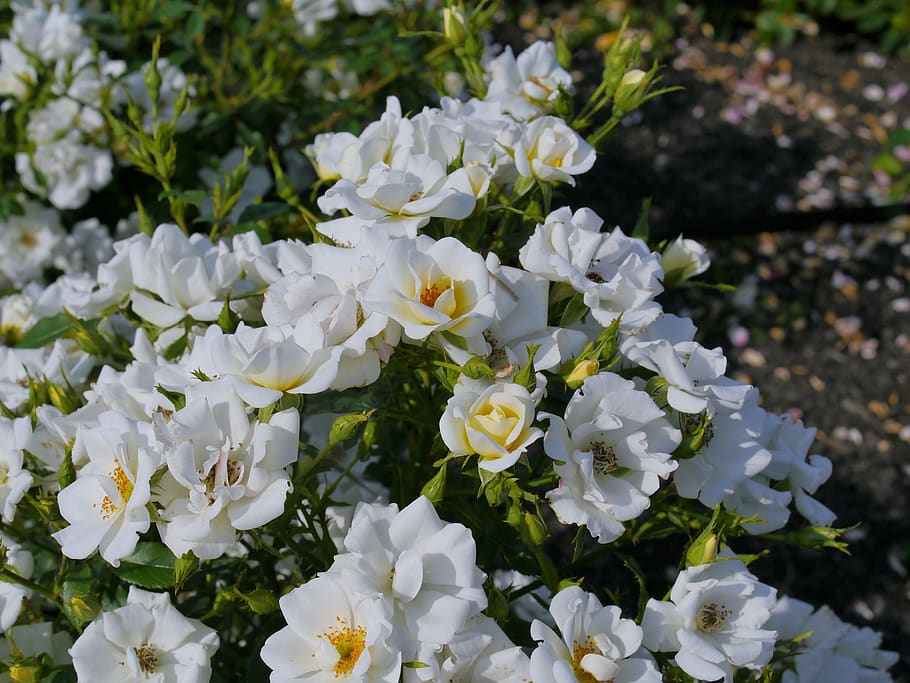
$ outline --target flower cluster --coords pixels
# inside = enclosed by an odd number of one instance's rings
[[[272,153],[272,174],[238,147],[206,158],[199,179],[210,192],[171,187],[177,134],[218,120],[187,109],[191,79],[159,54],[132,71],[97,48],[75,2],[15,2],[10,38],[0,43],[0,93],[26,116],[29,147],[15,158],[24,190],[20,209],[1,222],[0,286],[15,290],[0,302],[0,628],[7,633],[0,654],[14,681],[72,667],[79,681],[207,681],[217,667],[232,676],[241,651],[255,676],[277,681],[656,682],[669,675],[714,681],[782,670],[786,680],[817,680],[829,652],[868,676],[883,674],[892,659],[869,634],[776,596],[730,549],[730,538],[784,529],[794,509],[830,539],[834,514],[812,497],[831,473],[831,462],[810,452],[815,431],[759,407],[758,390],[727,377],[724,352],[698,343],[695,323],[664,310],[659,295],[708,269],[707,252],[690,239],[656,245],[605,223],[591,208],[550,204],[594,166],[596,153],[578,120],[561,118],[573,81],[550,42],[473,63],[477,97],[449,98],[409,116],[395,96],[363,131],[319,133],[305,151],[319,180],[308,205]],[[683,566],[665,601],[647,596],[639,569],[640,613],[602,601],[606,591],[582,578],[605,545],[633,554],[636,544],[675,535],[688,539]],[[80,208],[112,178],[111,135],[132,150],[127,158],[162,185],[158,201],[174,214],[156,225],[143,207],[115,243],[99,218],[68,225],[56,210]],[[618,40],[601,91],[629,106],[630,88],[644,98],[655,75],[631,68],[636,45]],[[285,2],[309,38],[340,9],[372,17],[391,2]],[[253,8],[240,22],[269,19],[271,8]],[[572,559],[557,569],[546,540]],[[193,210],[210,234],[191,232]],[[53,625],[32,623],[36,614],[55,614]],[[451,5],[446,20],[469,21]],[[562,524],[580,527],[570,544]]]

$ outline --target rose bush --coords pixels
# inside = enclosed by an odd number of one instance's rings
[[[585,103],[575,93],[567,46],[540,41],[517,53],[485,44],[503,11],[494,3],[347,1],[198,4],[159,1],[94,3],[18,0],[4,16],[0,58],[5,185],[0,194],[0,503],[0,676],[17,681],[553,681],[824,680],[833,664],[866,680],[884,680],[897,655],[881,649],[881,637],[777,592],[745,567],[756,556],[735,554],[743,535],[759,542],[844,547],[832,513],[811,497],[831,473],[830,461],[811,451],[814,431],[759,407],[758,390],[727,377],[724,351],[698,343],[696,323],[664,309],[660,294],[708,271],[709,255],[694,241],[649,242],[647,222],[604,230],[601,216],[560,196],[581,180],[624,115],[660,93],[658,68],[639,69],[640,41],[621,31],[605,54],[602,80]],[[644,548],[673,553],[679,575],[669,584]]]

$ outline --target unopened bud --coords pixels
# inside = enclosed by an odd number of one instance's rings
[[[620,83],[620,87],[630,87],[638,85],[646,76],[646,72],[640,69],[633,69],[626,73],[623,77]]]
[[[438,472],[432,477],[430,481],[425,484],[421,490],[421,494],[427,498],[435,505],[444,499],[446,489],[447,471],[446,463],[443,463]]]
[[[566,383],[570,388],[575,389],[582,385],[586,378],[597,373],[599,369],[599,363],[594,360],[582,360],[577,363],[571,372],[566,378]]]
[[[10,680],[20,683],[37,683],[40,672],[40,668],[33,665],[24,665],[14,664],[9,668],[8,673]]]
[[[536,514],[529,512],[525,512],[521,529],[521,534],[526,542],[533,547],[541,547],[546,540],[548,535],[546,526],[542,519]]]
[[[672,287],[706,271],[710,265],[710,259],[704,246],[693,240],[679,236],[665,248],[661,256],[661,264],[665,274],[663,283],[665,288]]]
[[[71,386],[63,386],[56,384],[48,383],[47,387],[47,391],[51,404],[61,411],[64,414],[69,414],[81,407],[82,403],[78,394]]]
[[[158,67],[157,52],[148,64],[144,74],[144,83],[147,89],[151,102],[157,103],[160,92],[162,80]]]
[[[642,103],[649,84],[648,74],[640,69],[632,69],[624,74],[620,82],[614,97],[614,105],[617,109],[627,112],[637,109]]]
[[[101,604],[97,597],[88,593],[74,593],[69,600],[67,606],[73,621],[82,624],[92,621],[101,609]]]
[[[702,564],[707,564],[713,562],[716,557],[718,541],[716,534],[712,534],[706,541],[704,547],[702,560]]]
[[[443,11],[443,32],[447,40],[454,45],[460,45],[464,43],[467,35],[465,22],[465,18],[461,10],[455,7],[446,7]]]

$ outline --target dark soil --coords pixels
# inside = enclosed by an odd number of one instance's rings
[[[739,285],[738,296],[694,289],[685,293],[694,321],[712,321],[702,327],[705,345],[723,345],[730,361],[730,375],[760,388],[764,408],[777,413],[788,413],[819,429],[813,451],[831,458],[835,468],[831,479],[818,490],[817,498],[838,514],[835,527],[860,526],[847,532],[851,557],[829,550],[811,552],[775,545],[770,556],[753,564],[754,571],[781,591],[817,605],[829,604],[843,619],[884,632],[886,648],[904,653],[902,661],[892,671],[895,681],[910,682],[910,652],[906,646],[910,635],[910,499],[905,495],[910,479],[910,246],[910,224],[897,222],[893,225],[827,226],[811,233],[764,234],[747,238],[708,242],[715,259],[713,278]],[[750,290],[756,293],[753,302],[746,301]]]
[[[908,213],[907,198],[888,199],[889,186],[868,168],[891,131],[910,122],[910,95],[901,95],[910,79],[910,61],[879,60],[872,46],[849,38],[827,37],[756,55],[748,41],[722,45],[700,38],[680,42],[663,83],[686,88],[651,102],[631,125],[619,130],[573,198],[573,205],[590,205],[610,223],[632,229],[644,198],[652,196],[651,227],[657,235],[706,236],[715,263],[706,280],[738,285],[737,295],[692,288],[666,304],[671,311],[684,305],[702,330],[703,344],[724,346],[730,360],[730,375],[760,387],[765,409],[793,414],[819,430],[814,450],[832,459],[835,474],[816,496],[838,514],[837,527],[860,526],[846,533],[853,556],[775,546],[771,555],[753,564],[753,571],[785,593],[817,605],[828,604],[845,620],[884,632],[884,648],[903,653],[891,674],[898,683],[910,683],[910,500],[907,495],[910,472],[910,220],[890,217]]]
[[[869,168],[893,130],[910,125],[910,61],[881,58],[872,44],[833,36],[807,40],[786,48],[756,50],[748,40],[720,44],[698,37],[677,40],[678,49],[663,71],[662,86],[680,86],[684,89],[658,97],[628,119],[600,155],[594,172],[582,179],[572,201],[599,206],[607,223],[633,226],[645,198],[652,197],[651,222],[657,233],[722,236],[786,228],[811,228],[826,220],[853,220],[877,221],[910,209],[909,197],[888,198],[890,184]]]

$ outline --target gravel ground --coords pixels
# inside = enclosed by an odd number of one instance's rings
[[[742,239],[708,242],[715,262],[709,276],[739,286],[735,295],[703,290],[687,290],[679,301],[702,326],[703,343],[724,346],[730,361],[730,375],[759,387],[765,409],[789,414],[818,429],[815,451],[833,460],[833,477],[821,487],[816,497],[839,515],[835,527],[859,526],[846,534],[852,556],[833,551],[811,552],[780,546],[753,566],[757,574],[768,579],[782,592],[816,604],[829,604],[843,619],[884,632],[886,648],[902,652],[903,659],[892,671],[896,682],[910,682],[910,581],[910,501],[906,495],[910,477],[910,221],[896,221],[889,225],[825,226],[811,233],[766,233]]]

